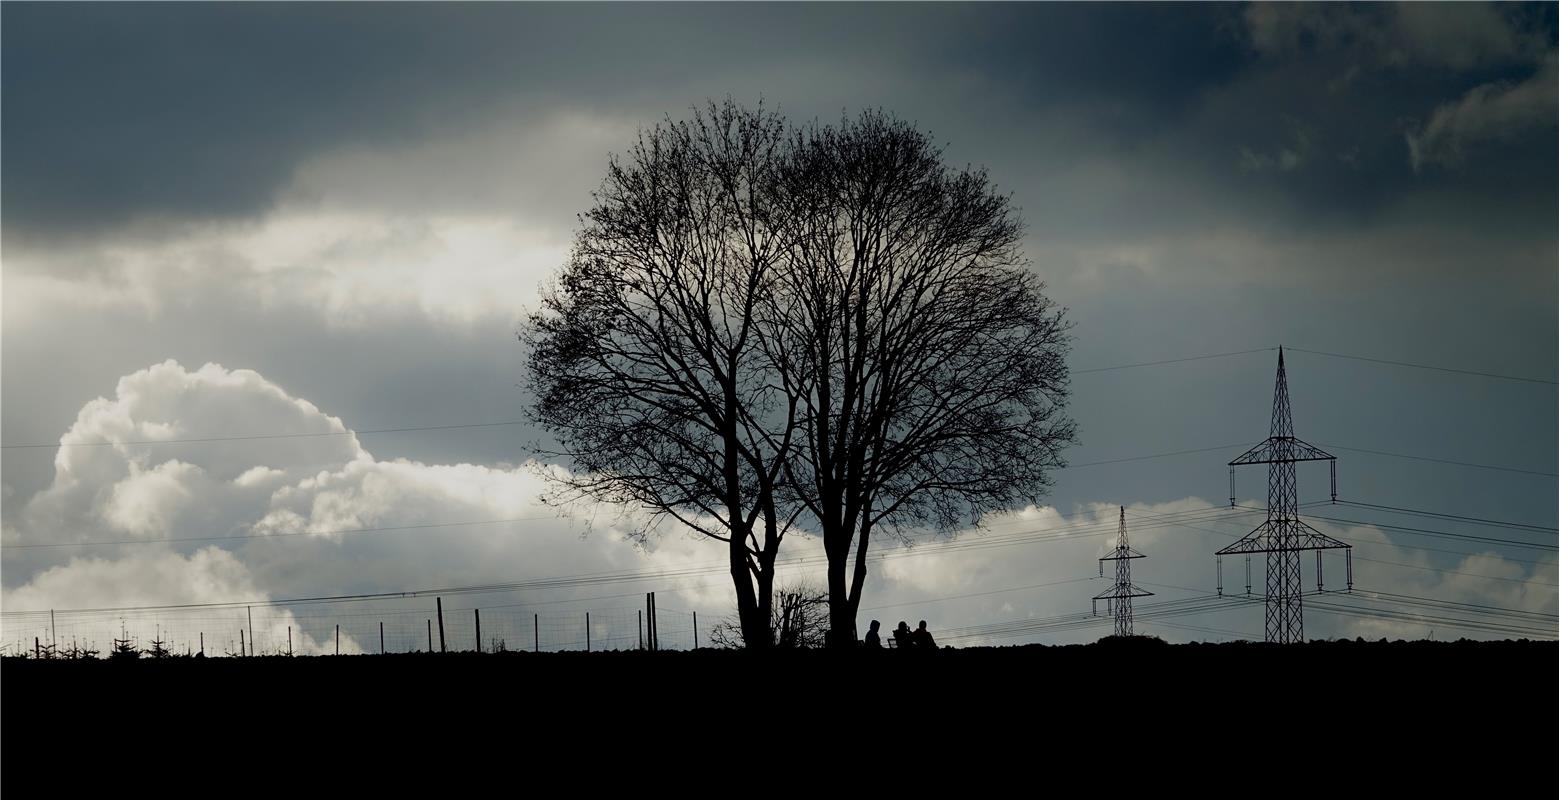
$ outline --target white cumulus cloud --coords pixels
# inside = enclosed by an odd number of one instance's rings
[[[548,588],[446,597],[448,634],[459,644],[474,641],[474,608],[483,608],[484,637],[529,641],[533,622],[561,647],[583,638],[583,610],[593,608],[596,642],[628,647],[634,638],[636,591],[656,590],[668,632],[689,640],[691,611],[702,610],[704,632],[732,607],[721,546],[672,526],[638,544],[618,524],[622,509],[578,507],[567,520],[538,501],[546,486],[538,465],[435,464],[374,458],[342,422],[252,371],[209,364],[192,371],[171,360],[123,377],[113,397],[88,401],[61,440],[54,482],[7,519],[1,603],[7,611],[0,643],[19,648],[46,634],[105,644],[122,630],[143,642],[159,634],[184,647],[205,637],[208,653],[237,652],[239,637],[254,637],[262,651],[332,652],[339,624],[343,653],[376,650],[379,623],[386,623],[389,649],[424,647],[434,613],[429,596],[365,604],[272,605],[273,600],[548,581]],[[904,546],[889,540],[876,542],[861,619],[928,621],[948,644],[1085,641],[1109,632],[1107,617],[1088,626],[1022,631],[1016,637],[983,634],[970,626],[999,622],[1026,624],[1085,611],[1107,582],[1096,578],[1097,558],[1112,547],[1119,507],[1096,503],[1067,514],[1046,506],[990,518],[985,530]],[[1403,545],[1381,529],[1355,525],[1336,534],[1356,544],[1358,588],[1548,614],[1559,610],[1542,577],[1559,571],[1555,558],[1527,566],[1492,552],[1469,554],[1454,562]],[[1256,523],[1204,500],[1127,507],[1134,546],[1148,557],[1134,563],[1134,581],[1156,594],[1139,606],[1210,594],[1215,585],[1213,552]],[[1173,639],[1261,637],[1261,608],[1256,605],[1155,619],[1145,613],[1140,630]],[[1428,616],[1346,616],[1317,607],[1306,620],[1311,637],[1463,635]],[[797,531],[786,541],[779,584],[825,584],[818,540]],[[175,443],[223,434],[264,432],[289,438]],[[1240,591],[1239,564],[1227,564],[1225,576],[1230,593]],[[183,611],[139,608],[211,603],[239,604]],[[1331,564],[1328,587],[1340,587],[1340,563]],[[49,608],[59,610],[57,630],[47,629]]]

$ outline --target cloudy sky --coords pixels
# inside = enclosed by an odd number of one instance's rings
[[[611,153],[625,151],[637,129],[714,97],[764,103],[799,121],[881,106],[934,132],[953,163],[983,164],[1023,210],[1028,256],[1076,325],[1072,364],[1080,440],[1045,509],[1016,509],[981,532],[892,553],[874,571],[862,618],[926,620],[951,643],[977,643],[970,627],[1086,612],[1120,504],[1134,521],[1137,579],[1165,602],[1213,591],[1215,551],[1259,520],[1226,511],[1226,462],[1267,430],[1276,345],[1302,348],[1288,358],[1297,434],[1338,454],[1340,496],[1361,502],[1537,526],[1513,529],[1343,505],[1313,508],[1324,530],[1355,543],[1358,589],[1507,610],[1498,616],[1400,602],[1318,599],[1306,619],[1308,635],[1497,636],[1509,631],[1446,627],[1447,617],[1555,631],[1559,601],[1559,407],[1559,12],[1551,5],[1188,6],[1036,5],[6,5],[3,11],[3,409],[3,531],[0,584],[5,644],[35,636],[43,618],[14,612],[310,597],[611,575],[510,591],[446,596],[447,609],[486,608],[486,629],[529,641],[534,613],[558,645],[583,639],[582,613],[593,608],[595,642],[626,643],[642,591],[656,590],[667,639],[730,611],[719,546],[669,528],[642,549],[623,539],[614,509],[540,507],[543,465],[531,464],[524,426],[453,427],[521,419],[519,320],[556,267]],[[371,647],[366,620],[388,619],[398,648],[420,641],[431,598],[259,610],[264,647],[294,625],[299,650],[325,648],[335,622],[346,622],[346,648]],[[1262,634],[1255,605],[1146,621],[1141,629],[1174,641]],[[100,639],[104,619],[235,637],[234,612],[66,614],[70,631]],[[995,641],[1088,641],[1109,629],[1037,627]],[[819,576],[815,542],[794,538],[792,580]],[[1523,381],[1323,356],[1305,349],[1532,379]],[[1301,470],[1301,500],[1326,498],[1324,467]],[[1241,474],[1241,502],[1264,503],[1262,473]],[[1248,350],[1245,354],[1091,373],[1104,367]]]

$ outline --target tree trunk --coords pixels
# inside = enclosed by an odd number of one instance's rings
[[[773,583],[774,579],[772,559],[765,563],[761,563],[759,572],[756,577],[757,587],[757,597],[752,622],[752,628],[760,637],[756,646],[750,642],[746,645],[750,649],[766,650],[773,648],[774,644],[771,626],[773,602]]]
[[[729,551],[730,559],[730,573],[733,580],[737,600],[738,616],[741,622],[744,645],[749,650],[769,650],[770,638],[767,616],[767,605],[760,611],[759,595],[754,589],[752,572],[748,565],[745,538],[738,530],[733,530]],[[772,593],[765,591],[766,596]]]
[[[850,592],[847,598],[847,602],[849,617],[853,625],[858,616],[859,604],[862,594],[862,590],[867,573],[867,564],[866,559],[871,528],[871,520],[869,512],[863,512],[861,516],[861,527],[856,544],[856,553]],[[854,627],[851,634],[854,635]]]
[[[849,600],[848,584],[846,574],[848,540],[843,541],[843,547],[839,546],[837,534],[833,545],[828,544],[825,533],[825,548],[828,552],[827,577],[830,627],[826,645],[831,649],[847,649],[855,646],[854,626],[855,610]]]
[[[831,649],[849,649],[857,646],[856,629],[856,602],[852,600],[851,583],[848,570],[850,552],[856,520],[865,513],[859,503],[850,499],[842,499],[837,513],[831,516],[832,524],[824,527],[825,550],[828,558],[828,593],[830,627],[826,644]]]
[[[765,483],[761,491],[762,495],[760,499],[765,536],[761,550],[755,554],[759,568],[756,576],[757,592],[754,624],[761,623],[763,630],[770,632],[763,641],[770,646],[774,644],[772,635],[773,591],[775,576],[775,568],[780,540],[777,511],[774,501],[772,484]]]

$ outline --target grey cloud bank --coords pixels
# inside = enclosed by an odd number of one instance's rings
[[[639,125],[713,95],[767,96],[798,117],[836,115],[841,108],[883,104],[946,133],[975,160],[998,164],[1004,155],[1047,166],[1101,153],[1195,162],[1212,175],[1233,173],[1240,145],[1259,150],[1288,147],[1322,176],[1307,199],[1394,178],[1382,190],[1400,191],[1410,178],[1404,137],[1443,104],[1481,86],[1529,79],[1553,45],[1551,8],[1523,6],[1417,7],[957,5],[473,5],[446,7],[406,4],[378,7],[239,5],[125,7],[18,5],[5,12],[6,147],[27,155],[10,163],[5,188],[10,234],[112,226],[140,219],[233,218],[268,210],[306,159],[345,148],[415,146],[427,140],[462,135],[507,117],[511,129],[532,130],[558,112],[573,110]],[[1056,136],[1064,151],[1033,147]]]

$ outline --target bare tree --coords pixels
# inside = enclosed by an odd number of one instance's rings
[[[925,526],[942,532],[1043,495],[1076,427],[1066,416],[1068,327],[1021,256],[1021,225],[1007,198],[995,193],[984,171],[949,169],[926,133],[881,113],[868,112],[835,128],[815,126],[795,136],[781,191],[797,213],[767,317],[764,342],[788,395],[799,403],[797,446],[786,464],[789,487],[818,522],[827,556],[832,645],[852,646],[870,539],[879,529],[899,535]]]
[[[793,516],[777,488],[790,447],[797,401],[779,388],[758,337],[756,308],[766,303],[786,212],[772,205],[779,153],[787,144],[783,121],[762,109],[746,110],[728,101],[697,112],[691,121],[664,123],[642,133],[625,159],[613,158],[592,209],[583,215],[570,260],[521,335],[529,344],[528,380],[535,397],[532,418],[554,437],[573,472],[558,480],[565,496],[648,508],[653,522],[634,531],[644,537],[655,520],[668,518],[726,544],[744,637],[751,648],[768,647],[775,557]]]
[[[781,650],[816,649],[824,647],[828,623],[828,606],[826,594],[818,587],[809,583],[804,583],[776,588],[776,601],[773,605],[768,626],[769,636],[774,648]],[[716,624],[709,636],[715,647],[740,648],[746,644],[741,631],[739,614]]]
[[[879,112],[791,131],[776,116],[726,103],[644,133],[625,161],[615,159],[577,238],[570,262],[527,326],[535,420],[556,437],[574,472],[558,479],[568,495],[642,507],[727,544],[743,640],[749,648],[774,647],[772,585],[780,541],[801,512],[817,522],[826,554],[831,644],[852,645],[871,538],[879,531],[905,538],[913,529],[949,530],[1043,495],[1076,428],[1067,416],[1067,325],[1020,254],[1021,227],[1007,197],[996,195],[984,171],[949,169],[925,133]]]

